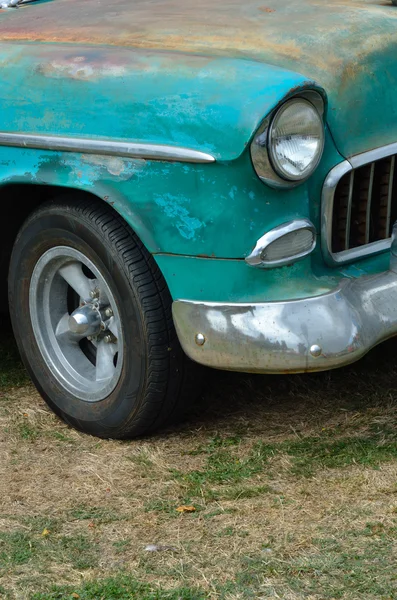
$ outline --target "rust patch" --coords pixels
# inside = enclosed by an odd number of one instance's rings
[[[39,71],[45,77],[56,79],[67,78],[86,81],[123,76],[127,70],[159,71],[164,68],[163,57],[167,54],[167,68],[172,68],[172,61],[175,51],[175,70],[186,68],[194,61],[202,61],[203,65],[214,57],[246,58],[265,62],[298,72],[316,80],[325,88],[342,75],[346,81],[351,73],[357,74],[356,62],[369,63],[368,57],[383,49],[397,44],[397,8],[378,0],[293,0],[268,0],[267,5],[261,0],[225,0],[221,2],[188,0],[118,0],[57,0],[51,3],[25,5],[24,10],[6,11],[0,16],[0,41],[40,41],[64,43],[70,46],[54,46],[50,61],[44,45],[35,48],[35,54],[39,59]],[[140,51],[130,52],[125,48],[132,48]]]
[[[264,5],[262,0],[248,0],[244,4],[239,0],[225,0],[221,3],[207,0],[198,3],[194,0],[136,0],[83,0],[58,0],[52,3],[26,5],[23,10],[3,12],[0,21],[0,39],[107,45],[201,53],[209,55],[249,56],[289,67],[303,61],[320,69],[335,68],[368,39],[372,39],[377,43],[375,35],[395,32],[397,10],[393,6],[378,0],[334,0],[326,3],[322,0],[301,0],[297,2],[282,0]],[[123,69],[113,64],[92,65],[90,61],[81,63],[55,60],[42,69],[48,77],[68,77],[80,79],[90,79],[104,72],[110,76],[118,76]],[[271,13],[272,19],[266,18]]]

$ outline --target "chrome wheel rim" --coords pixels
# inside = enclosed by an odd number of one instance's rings
[[[39,350],[52,375],[64,389],[79,399],[89,402],[97,402],[104,399],[115,389],[120,377],[123,361],[123,330],[119,312],[115,298],[108,283],[103,275],[87,256],[74,248],[60,246],[49,249],[37,262],[31,278],[29,293],[29,304],[32,327]]]

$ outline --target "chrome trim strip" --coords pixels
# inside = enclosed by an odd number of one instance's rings
[[[253,250],[244,260],[251,266],[270,269],[294,263],[310,254],[316,248],[316,231],[315,227],[311,221],[307,219],[297,219],[276,227],[269,231],[260,238],[256,244]],[[312,232],[313,236],[313,241],[310,247],[306,251],[275,261],[266,261],[261,258],[263,253],[270,245],[286,235],[299,230],[308,230]]]
[[[37,135],[29,134],[0,132],[0,146],[68,152],[85,153],[103,155],[118,156],[151,160],[172,161],[194,163],[215,163],[215,158],[211,155],[203,152],[180,147],[157,144],[153,144],[95,139],[54,136],[38,134]]]
[[[384,251],[390,249],[391,242],[391,238],[374,242],[363,246],[352,249],[348,249],[337,253],[332,253],[332,220],[334,197],[336,188],[341,178],[347,173],[353,170],[390,156],[397,155],[397,142],[389,145],[354,156],[342,162],[331,170],[325,180],[322,195],[321,228],[321,242],[323,254],[326,262],[331,266],[339,265],[349,263]]]
[[[349,191],[346,220],[345,245],[345,250],[349,249],[350,238],[351,224],[351,215],[353,195],[354,183],[355,177],[355,173],[353,170],[350,175]]]
[[[356,169],[369,163],[374,162],[392,155],[397,154],[397,142],[392,144],[363,153],[349,158],[349,161],[353,169]]]
[[[375,168],[375,163],[371,163],[370,177],[368,193],[368,197],[366,209],[365,233],[365,244],[367,245],[369,244],[370,230],[370,224],[371,206],[372,202],[373,188]]]
[[[395,168],[396,157],[394,155],[391,160],[389,183],[389,190],[387,207],[386,228],[386,232],[390,230],[391,212],[391,206],[393,195],[394,174]]]
[[[301,299],[272,302],[242,303],[199,302],[179,300],[173,303],[173,317],[179,339],[184,350],[189,357],[199,363],[220,369],[264,373],[319,371],[342,366],[357,360],[379,343],[397,334],[397,241],[392,244],[390,271],[354,279],[343,279],[335,289],[321,295]],[[395,226],[393,236],[396,241],[397,230]]]
[[[352,167],[349,161],[345,160],[331,170],[325,180],[322,194],[321,229],[321,244],[324,257],[326,262],[332,266],[346,261],[340,259],[340,253],[336,254],[332,253],[332,225],[334,198],[336,187],[343,176],[352,171]],[[349,250],[344,251],[349,253]]]
[[[391,242],[391,238],[374,242],[367,245],[339,252],[333,254],[329,251],[329,255],[325,255],[326,262],[332,266],[350,263],[364,258],[373,255],[377,254],[390,249]]]

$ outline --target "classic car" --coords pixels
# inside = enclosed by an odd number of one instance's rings
[[[397,333],[397,245],[392,232],[397,216],[397,9],[391,0],[136,0],[2,0],[0,15],[1,77],[0,176],[4,226],[0,244],[4,296],[23,361],[43,398],[67,423],[97,436],[116,438],[144,435],[177,416],[199,389],[206,372],[197,365],[253,373],[291,373],[331,369],[357,360],[375,345]]]

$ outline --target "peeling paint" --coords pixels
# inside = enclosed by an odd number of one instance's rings
[[[63,59],[53,60],[49,62],[40,64],[37,69],[39,73],[49,78],[62,79],[68,78],[80,80],[94,80],[103,77],[122,77],[127,71],[125,66],[114,64],[107,62],[98,63],[97,61],[92,62],[84,56],[76,56],[69,59]]]
[[[229,194],[229,196],[233,201],[237,192],[237,188],[234,186],[230,189]]]
[[[147,160],[139,159],[130,160],[117,157],[97,155],[83,154],[82,159],[84,162],[102,167],[107,170],[110,175],[113,175],[118,177],[128,179],[133,175],[139,173],[146,168]]]
[[[201,222],[196,218],[189,215],[189,211],[184,205],[190,202],[188,199],[178,196],[174,196],[170,194],[155,197],[155,202],[163,211],[168,218],[173,219],[173,224],[178,230],[181,236],[189,240],[194,240],[196,236],[196,232],[201,228],[205,227],[205,223]]]
[[[110,176],[110,178],[116,181],[128,181],[133,177],[139,175],[146,166],[146,161],[142,160],[129,160],[116,157],[82,154],[83,155],[64,154],[62,160],[63,164],[73,169],[83,186],[90,186],[94,182]]]

